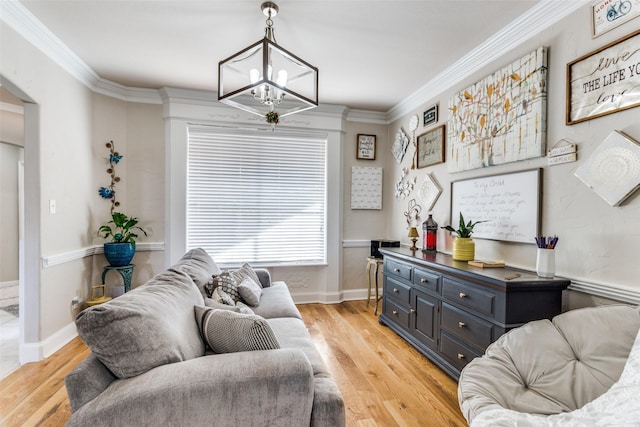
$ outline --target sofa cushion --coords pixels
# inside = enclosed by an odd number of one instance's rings
[[[250,306],[255,307],[260,304],[260,299],[262,295],[263,291],[261,286],[256,283],[253,279],[249,277],[245,277],[238,286],[238,291],[242,300]]]
[[[195,306],[195,316],[203,338],[209,347],[216,353],[225,353],[260,350],[279,349],[280,345],[269,324],[260,316],[244,314],[226,310],[213,309],[207,307]]]
[[[79,335],[99,360],[115,375],[120,378],[133,377],[160,365],[187,360],[204,355],[204,344],[193,316],[193,305],[204,305],[203,297],[190,276],[185,273],[173,270],[169,270],[159,274],[143,285],[107,303],[86,309],[77,316],[76,324]]]
[[[330,377],[329,371],[315,346],[311,337],[303,321],[295,318],[275,318],[266,320],[271,327],[280,344],[281,348],[295,348],[303,351],[311,363],[315,377]]]
[[[267,319],[276,318],[294,318],[303,319],[293,300],[286,283],[280,281],[272,282],[271,286],[263,289],[263,293],[260,300],[260,305],[253,308],[255,313]]]
[[[200,291],[203,297],[211,295],[206,292],[205,288],[213,275],[218,275],[221,271],[216,264],[212,257],[202,248],[197,248],[189,251],[174,265],[170,268],[184,272],[190,276]]]

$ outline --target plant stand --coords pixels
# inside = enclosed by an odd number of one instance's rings
[[[125,293],[131,290],[131,280],[135,264],[128,264],[130,265],[115,267],[117,266],[105,266],[102,275],[102,284],[105,285],[105,281],[106,275],[109,271],[117,271],[121,276],[123,280]]]

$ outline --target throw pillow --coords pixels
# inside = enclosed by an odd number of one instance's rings
[[[262,288],[262,285],[260,279],[259,279],[257,274],[250,265],[251,264],[246,263],[242,265],[242,267],[235,273],[238,275],[243,278],[248,277],[252,279],[256,284],[257,285]]]
[[[230,296],[233,301],[231,305],[235,305],[235,303],[241,299],[237,289],[238,285],[238,279],[235,273],[228,271],[224,271],[218,275],[213,277],[213,287],[215,291],[219,289]]]
[[[205,343],[216,353],[226,353],[262,350],[279,349],[280,345],[271,328],[264,318],[255,315],[236,313],[232,311],[213,309],[199,306],[195,306],[195,316]]]
[[[238,292],[244,302],[245,302],[250,306],[255,307],[259,305],[263,290],[253,279],[249,277],[245,277],[238,286]]]

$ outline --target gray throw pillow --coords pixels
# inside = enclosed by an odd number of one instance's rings
[[[236,313],[232,311],[215,309],[195,305],[195,316],[205,343],[216,353],[224,353],[276,349],[281,347],[271,328],[264,318],[255,315]]]
[[[250,265],[251,264],[246,263],[242,265],[242,266],[236,273],[236,275],[241,277],[242,279],[238,280],[241,282],[243,278],[248,277],[252,279],[259,287],[262,287],[262,284],[257,274]]]
[[[105,304],[91,307],[81,312],[76,319],[78,334],[98,359],[118,378],[127,378],[139,375],[157,366],[192,359],[203,355],[205,347],[192,313],[192,306],[204,304],[203,297],[191,278],[187,273],[173,270],[168,270],[157,275],[147,283]]]
[[[242,281],[238,286],[238,292],[244,302],[245,302],[250,306],[255,307],[259,305],[263,290],[253,279],[249,277],[245,277]]]

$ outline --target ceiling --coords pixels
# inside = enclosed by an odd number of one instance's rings
[[[441,72],[538,3],[540,0],[288,0],[276,0],[281,12],[274,19],[275,36],[278,44],[319,68],[319,103],[344,105],[354,109],[387,112]],[[145,88],[170,87],[217,91],[217,63],[264,37],[265,18],[260,9],[261,0],[119,0],[20,0],[27,9],[102,78],[130,87]]]

